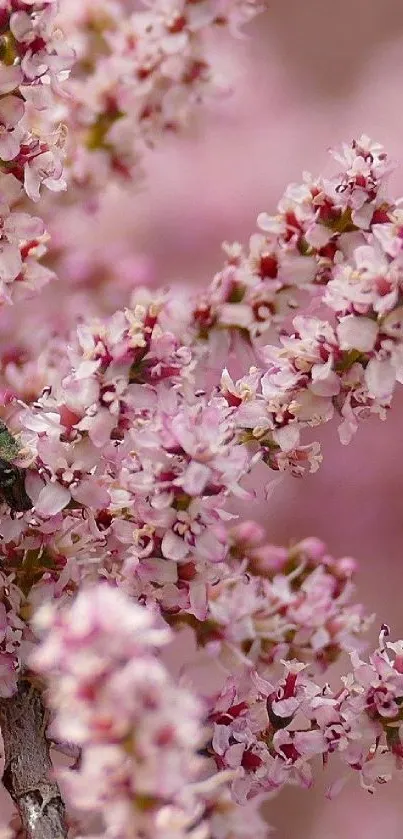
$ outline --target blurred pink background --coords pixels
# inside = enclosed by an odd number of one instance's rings
[[[100,218],[88,217],[82,227],[82,243],[119,243],[128,255],[143,254],[154,285],[206,283],[221,264],[220,241],[245,240],[254,230],[256,215],[263,210],[272,211],[287,182],[299,179],[303,169],[318,173],[331,166],[326,149],[364,133],[382,142],[399,165],[390,183],[395,194],[403,194],[403,5],[401,0],[337,0],[272,0],[269,10],[249,27],[249,38],[220,46],[219,63],[235,80],[235,94],[208,107],[208,120],[197,120],[187,139],[169,139],[147,162],[149,180],[146,189],[128,196],[112,189]],[[315,535],[324,539],[334,555],[351,554],[360,560],[359,595],[369,610],[377,613],[374,636],[383,620],[388,622],[394,637],[403,637],[403,445],[399,412],[403,409],[403,395],[397,395],[393,411],[384,425],[375,420],[364,425],[349,448],[340,447],[335,426],[321,434],[325,458],[320,472],[301,481],[287,477],[279,484],[268,504],[256,505],[255,515],[267,524],[269,538],[275,543]],[[325,783],[318,766],[318,783],[312,792],[289,789],[267,805],[268,817],[281,839],[377,839],[381,833],[388,839],[402,838],[401,792],[398,783],[381,788],[373,798],[358,788],[355,778],[332,803],[323,798]]]

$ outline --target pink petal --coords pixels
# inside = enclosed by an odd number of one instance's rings
[[[13,133],[1,131],[0,134],[0,158],[5,161],[10,161],[17,157],[19,153],[20,149],[20,144],[18,136]]]
[[[35,506],[36,511],[42,515],[47,516],[55,515],[63,509],[69,503],[71,496],[70,491],[58,483],[48,483],[41,491]]]
[[[20,67],[1,65],[0,70],[0,94],[5,94],[9,93],[17,88],[22,80],[22,72]]]
[[[0,99],[0,123],[1,123],[8,127],[13,127],[21,120],[24,115],[25,109],[23,101],[15,96],[10,95]]]
[[[179,537],[171,530],[164,535],[161,546],[162,553],[167,559],[171,559],[175,561],[179,561],[185,558],[189,552],[189,548],[185,541]]]

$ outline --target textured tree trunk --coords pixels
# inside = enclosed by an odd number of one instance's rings
[[[64,806],[57,784],[52,778],[52,765],[49,752],[49,745],[45,737],[46,715],[40,692],[26,681],[20,680],[17,693],[9,699],[0,699],[0,723],[4,742],[5,764],[3,783],[16,806],[28,839],[65,839],[67,832]]]

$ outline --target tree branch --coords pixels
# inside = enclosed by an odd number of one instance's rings
[[[17,693],[8,699],[0,699],[0,720],[5,752],[5,769],[3,777],[3,784],[13,800],[17,808],[28,839],[66,839],[67,831],[64,806],[57,783],[52,778],[52,765],[49,752],[49,745],[45,735],[46,723],[46,713],[40,692],[24,680],[19,680]]]

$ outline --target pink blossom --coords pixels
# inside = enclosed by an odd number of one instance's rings
[[[79,770],[58,770],[67,798],[81,813],[97,813],[102,817],[108,836],[132,835],[133,817],[138,830],[151,838],[165,823],[163,807],[170,805],[182,812],[184,836],[198,799],[203,800],[202,785],[198,796],[196,785],[191,789],[202,763],[196,752],[200,737],[202,707],[189,691],[175,683],[153,653],[170,639],[169,631],[159,625],[150,612],[132,602],[121,592],[106,585],[81,592],[68,610],[57,611],[49,603],[37,616],[36,627],[46,632],[45,639],[32,658],[32,665],[47,678],[50,690],[49,701],[56,715],[52,727],[55,737],[82,745],[82,757]],[[142,805],[144,798],[155,804],[146,811]]]

